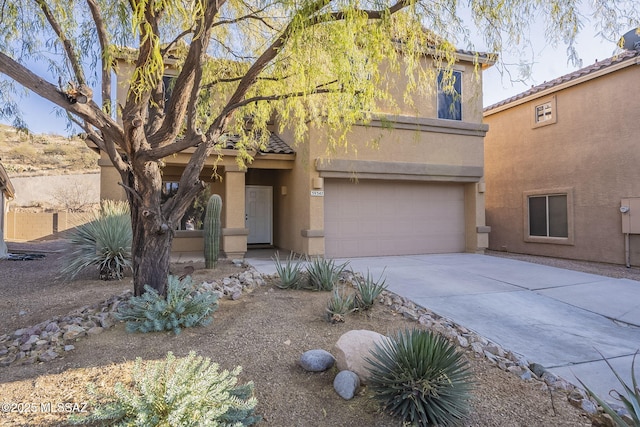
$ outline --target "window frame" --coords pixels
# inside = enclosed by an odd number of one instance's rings
[[[464,117],[463,110],[463,96],[464,92],[463,81],[463,70],[453,68],[452,74],[455,79],[454,86],[455,93],[446,93],[441,88],[441,82],[443,74],[446,70],[439,70],[436,79],[436,114],[438,119],[444,120],[463,121]],[[441,117],[440,112],[441,114],[441,97],[448,100],[447,106],[454,104],[459,107],[458,109],[458,113],[455,118],[451,118],[452,112],[450,108],[444,109],[442,111],[447,111],[446,117]],[[459,85],[459,89],[455,87]]]
[[[550,97],[544,98],[538,101],[533,104],[532,115],[532,128],[538,128],[557,123],[557,108],[556,95]],[[543,110],[543,114],[539,116],[538,111],[542,108]],[[543,120],[539,120],[540,116],[545,118]]]
[[[182,228],[182,222],[183,217],[177,225],[176,223],[176,228],[174,230],[176,236],[181,235],[202,235],[203,231],[203,225],[201,228],[187,229],[185,221],[185,228]],[[163,187],[161,199],[164,204],[164,199],[165,189],[170,186],[170,191],[177,191],[179,184],[179,180],[174,179],[170,178],[165,178],[162,182],[162,187]],[[202,221],[204,221],[204,211],[201,217]],[[188,215],[189,211],[186,212],[185,215]],[[194,200],[194,204],[197,202]]]
[[[564,245],[574,245],[574,220],[573,197],[573,188],[554,188],[554,189],[527,191],[523,193],[523,236],[525,242],[534,243],[544,243]],[[530,219],[529,200],[533,197],[547,197],[546,205],[547,209],[547,229],[549,228],[548,207],[548,196],[566,196],[567,228],[567,237],[537,236],[530,234]]]

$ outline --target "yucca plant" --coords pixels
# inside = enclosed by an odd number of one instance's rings
[[[327,315],[327,320],[332,323],[344,322],[345,316],[355,310],[355,299],[353,294],[347,293],[343,287],[336,286],[333,290],[332,295],[329,301],[326,309]]]
[[[133,332],[172,331],[176,334],[180,333],[182,328],[201,326],[205,326],[211,323],[213,312],[218,309],[217,296],[214,292],[207,291],[197,292],[191,281],[191,276],[186,276],[182,281],[176,276],[169,276],[168,281],[166,298],[159,294],[155,289],[145,285],[145,293],[137,297],[131,297],[126,305],[121,306],[115,315],[117,319],[126,322],[126,331]]]
[[[455,346],[441,336],[425,330],[412,329],[398,332],[395,336],[375,345],[370,358],[366,358],[370,374],[369,383],[372,391],[385,410],[407,422],[421,426],[432,425],[455,425],[461,422],[468,412],[469,394],[472,386],[470,369],[462,354],[456,351]]]
[[[76,277],[80,272],[89,267],[94,266],[98,268],[100,279],[105,280],[121,279],[127,269],[131,269],[131,252],[132,230],[128,203],[116,201],[103,201],[99,210],[90,221],[77,227],[70,232],[68,237],[72,248],[70,253],[66,255],[66,261],[60,272],[60,277],[70,280]]]
[[[280,279],[280,284],[275,285],[280,288],[285,289],[298,289],[300,286],[303,278],[302,271],[302,259],[296,256],[291,252],[284,263],[280,260],[278,251],[272,259],[274,261],[277,273]]]
[[[355,276],[356,300],[356,307],[360,310],[367,310],[372,307],[376,300],[383,291],[387,289],[386,283],[386,279],[383,279],[384,269],[377,281],[373,279],[373,275],[372,277],[368,270],[366,277]]]
[[[613,398],[621,402],[629,414],[632,424],[631,425],[635,427],[640,427],[640,389],[637,382],[635,374],[635,359],[638,353],[634,354],[631,366],[631,372],[632,382],[631,386],[624,381],[606,358],[602,357],[621,384],[625,394],[624,395],[616,390],[612,390],[610,394]],[[618,427],[628,427],[629,425],[618,413],[611,405],[598,396],[578,378],[578,380],[588,393],[603,409],[613,420]]]
[[[137,357],[133,370],[133,383],[131,387],[127,387],[121,383],[116,384],[113,393],[101,396],[95,390],[90,390],[91,394],[107,402],[98,404],[95,410],[88,416],[71,416],[70,421],[74,424],[82,424],[118,426],[157,426],[176,427],[199,426],[250,426],[260,421],[261,417],[254,414],[257,401],[253,394],[253,382],[238,385],[238,376],[241,372],[240,365],[232,371],[219,371],[219,365],[190,351],[187,357],[177,358],[169,351],[165,360],[146,362]]]
[[[344,271],[348,264],[348,261],[342,264],[337,265],[334,260],[319,257],[315,257],[308,262],[307,271],[309,275],[309,283],[310,289],[317,291],[331,291],[336,282],[339,280],[340,274]]]

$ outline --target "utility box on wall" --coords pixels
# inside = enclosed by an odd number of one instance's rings
[[[640,234],[640,197],[636,198],[621,199],[621,204],[620,211],[622,215],[622,233],[627,234]]]

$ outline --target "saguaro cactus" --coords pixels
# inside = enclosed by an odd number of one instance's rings
[[[204,248],[205,266],[207,269],[214,268],[219,256],[220,239],[221,229],[221,222],[220,222],[222,206],[222,200],[220,196],[214,193],[208,200],[203,227],[204,237]]]

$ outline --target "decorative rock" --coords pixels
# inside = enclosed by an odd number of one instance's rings
[[[58,353],[53,350],[54,349],[49,349],[43,353],[38,356],[38,360],[43,362],[47,362],[52,360],[58,357]]]
[[[348,370],[356,373],[359,377],[362,384],[366,384],[369,373],[367,369],[368,364],[364,358],[371,355],[370,351],[374,349],[376,344],[380,344],[389,338],[376,332],[367,330],[353,330],[345,333],[339,338],[334,347],[334,353],[336,356],[336,365],[339,370]]]
[[[546,371],[545,367],[537,363],[532,363],[529,365],[529,369],[539,378],[541,378]]]
[[[351,371],[345,370],[338,373],[335,378],[333,383],[335,391],[345,400],[349,400],[353,398],[360,385],[360,380],[358,375]]]
[[[66,341],[71,341],[83,336],[87,334],[86,333],[85,329],[80,326],[74,325],[70,325],[66,327],[66,331],[63,335],[63,339]]]
[[[329,369],[335,364],[335,360],[334,356],[330,353],[324,350],[320,349],[310,350],[302,354],[299,361],[300,366],[307,371],[314,372],[320,372],[325,371]]]
[[[98,326],[93,326],[87,330],[87,334],[91,335],[95,335],[99,334],[103,332],[103,328]]]
[[[598,413],[598,408],[596,404],[590,400],[588,399],[582,399],[580,404],[580,408],[590,415],[594,415]]]
[[[65,352],[74,350],[75,348],[75,346],[73,345],[66,345],[65,344],[64,349]]]

